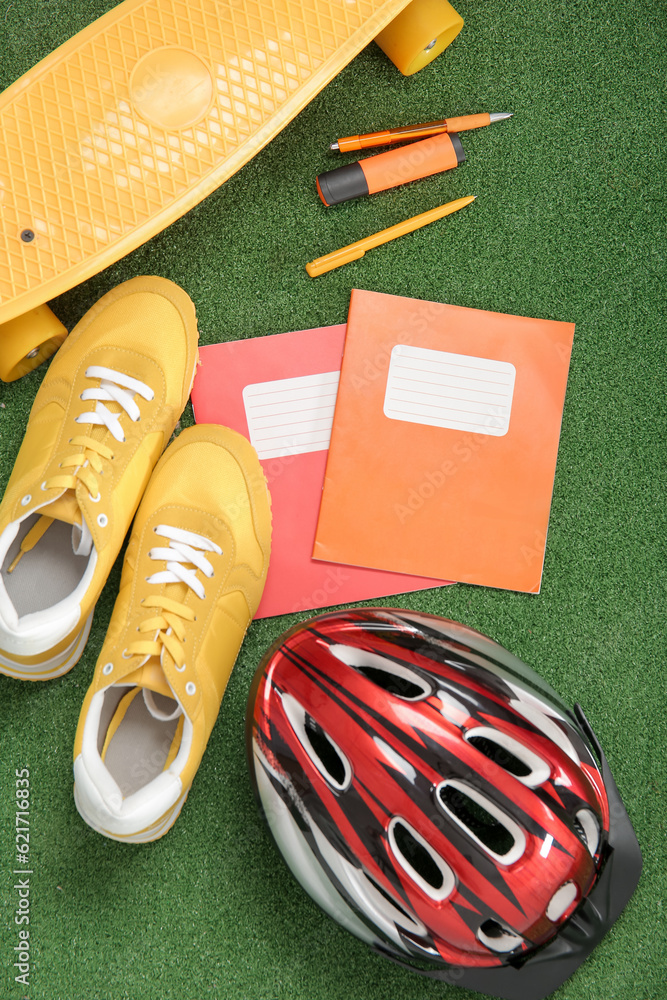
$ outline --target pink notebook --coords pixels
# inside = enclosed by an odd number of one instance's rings
[[[326,465],[346,329],[345,324],[322,328],[200,347],[200,362],[191,397],[197,423],[212,422],[228,426],[250,439],[259,454],[272,497],[273,526],[272,553],[266,587],[256,618],[304,611],[440,586],[446,581],[314,560],[312,555]]]

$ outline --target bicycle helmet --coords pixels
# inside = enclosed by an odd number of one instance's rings
[[[247,716],[247,751],[257,801],[280,852],[303,887],[326,912],[377,951],[424,974],[513,1000],[538,1000],[557,988],[581,963],[616,919],[636,888],[641,868],[640,849],[605,758],[580,707],[571,712],[530,667],[492,640],[464,625],[420,612],[373,608],[322,614],[285,632],[265,655],[251,688]]]

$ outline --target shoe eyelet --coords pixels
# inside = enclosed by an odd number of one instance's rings
[[[177,672],[183,672],[186,670],[187,664],[184,663],[182,667],[177,667],[179,666],[175,665],[175,668]]]
[[[113,670],[113,663],[109,662],[107,663],[106,663],[102,669],[103,674],[108,676]]]
[[[132,658],[132,654],[128,652],[127,648],[123,650],[121,654],[122,658],[127,660]]]
[[[27,494],[21,499],[21,503],[24,507],[25,506],[29,504],[32,498],[31,494]]]
[[[106,514],[102,513],[97,517],[97,525],[103,528],[107,526],[108,522],[108,518]]]
[[[192,682],[188,682],[185,687],[186,693],[191,696],[196,693],[196,685]]]
[[[96,503],[100,502],[101,498],[101,494],[98,490],[96,497],[89,493],[89,497],[88,498],[90,502]]]

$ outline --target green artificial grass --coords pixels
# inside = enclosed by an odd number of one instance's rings
[[[425,610],[458,619],[494,637],[537,669],[570,704],[581,702],[604,748],[643,850],[644,870],[637,892],[618,922],[585,964],[555,995],[561,1000],[657,1000],[666,996],[664,899],[667,867],[665,851],[665,371],[665,9],[652,1],[459,0],[466,27],[438,61],[413,78],[402,78],[374,45],[366,49],[256,158],[188,215],[117,264],[57,300],[52,307],[70,328],[105,291],[135,274],[160,274],[184,286],[197,306],[202,344],[344,322],[352,287],[576,323],[541,595],[532,596],[461,585],[372,602]],[[0,677],[0,995],[7,1000],[320,1000],[465,1000],[469,992],[414,976],[380,958],[324,915],[297,884],[277,854],[255,808],[243,750],[244,712],[250,681],[264,650],[297,616],[257,621],[249,630],[204,759],[181,817],[164,839],[146,846],[123,846],[91,832],[78,816],[72,798],[71,752],[78,714],[106,629],[120,576],[117,564],[98,605],[90,639],[80,663],[62,680],[32,685]],[[461,136],[468,160],[455,171],[326,210],[315,193],[315,174],[355,158],[329,154],[328,144],[340,135],[483,110],[515,112],[511,120]],[[113,6],[112,0],[21,2],[0,5],[0,85],[6,86],[67,38]],[[304,271],[306,261],[438,204],[469,194],[478,196],[470,208],[314,281]],[[31,971],[27,989],[15,982],[15,769],[30,769]],[[18,382],[0,387],[0,489],[10,474],[43,367]]]

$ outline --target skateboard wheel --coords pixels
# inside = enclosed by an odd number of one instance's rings
[[[446,0],[412,0],[394,20],[376,36],[375,40],[385,53],[402,73],[407,76],[416,73],[437,57],[459,33],[464,23],[462,18]]]
[[[56,352],[67,335],[67,330],[47,305],[42,305],[0,326],[0,379],[6,382],[13,381],[30,372]]]

